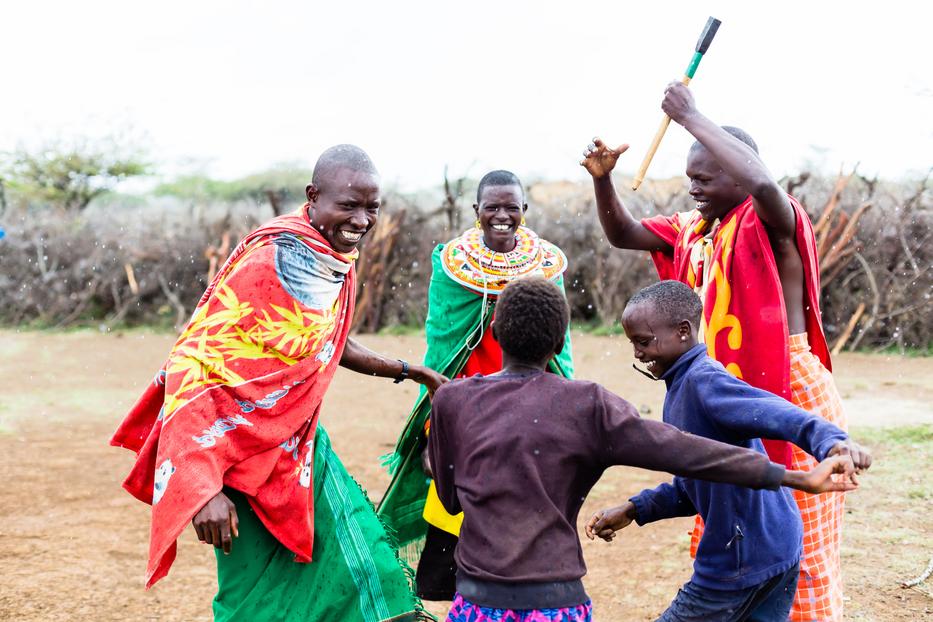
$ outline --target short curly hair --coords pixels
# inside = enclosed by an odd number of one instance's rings
[[[495,313],[495,336],[503,351],[523,362],[538,363],[555,354],[563,339],[569,323],[569,308],[562,292],[554,283],[542,277],[526,277],[512,282],[505,287],[498,300]]]
[[[702,312],[702,303],[698,295],[689,287],[681,282],[674,280],[663,280],[639,291],[630,298],[626,306],[626,310],[640,303],[648,302],[653,305],[656,316],[667,322],[669,326],[673,326],[684,320],[689,320],[696,329],[699,325]]]

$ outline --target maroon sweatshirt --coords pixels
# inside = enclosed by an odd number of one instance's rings
[[[455,556],[458,567],[458,589],[462,579],[509,585],[577,581],[587,572],[576,528],[577,515],[588,493],[608,466],[629,465],[689,477],[759,488],[778,489],[785,469],[771,462],[763,454],[684,433],[665,423],[642,419],[632,405],[594,382],[568,380],[549,373],[540,372],[523,375],[476,376],[448,383],[438,390],[432,404],[429,452],[439,498],[449,513],[465,513]]]

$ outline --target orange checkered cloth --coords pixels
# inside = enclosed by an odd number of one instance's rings
[[[789,618],[793,622],[841,622],[843,618],[843,597],[840,554],[841,535],[845,496],[842,492],[816,495],[793,491],[802,517],[804,536],[797,593]],[[805,334],[790,335],[791,401],[796,405],[827,420],[843,430],[847,430],[848,424],[832,374],[811,351]],[[818,463],[814,458],[792,444],[792,468],[798,470],[810,470]],[[691,541],[691,554],[694,558],[703,531],[703,520],[697,515]]]

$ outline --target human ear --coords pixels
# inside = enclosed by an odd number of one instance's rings
[[[685,342],[689,340],[693,335],[693,328],[691,323],[687,320],[682,320],[677,327],[677,333],[681,342]]]
[[[306,195],[309,202],[314,202],[317,198],[319,194],[319,190],[315,184],[311,183],[306,186]]]
[[[555,356],[560,355],[563,350],[565,346],[565,336],[561,336],[561,337],[555,348],[554,353]]]

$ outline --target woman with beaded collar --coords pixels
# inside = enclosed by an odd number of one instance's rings
[[[544,276],[562,288],[567,259],[557,246],[538,237],[525,223],[526,205],[522,183],[512,172],[496,169],[481,178],[477,191],[475,226],[447,243],[438,245],[433,254],[426,333],[427,343],[424,365],[452,378],[495,373],[502,369],[502,352],[489,329],[498,295],[511,280],[529,276]],[[463,515],[448,515],[438,500],[423,453],[426,445],[430,404],[425,391],[421,391],[393,453],[388,455],[386,461],[393,479],[378,509],[379,516],[397,533],[402,555],[412,562],[418,560],[417,581],[419,596],[427,600],[451,600],[455,592],[455,565],[453,553]],[[566,377],[573,375],[569,330],[562,354],[551,361],[548,370]]]

